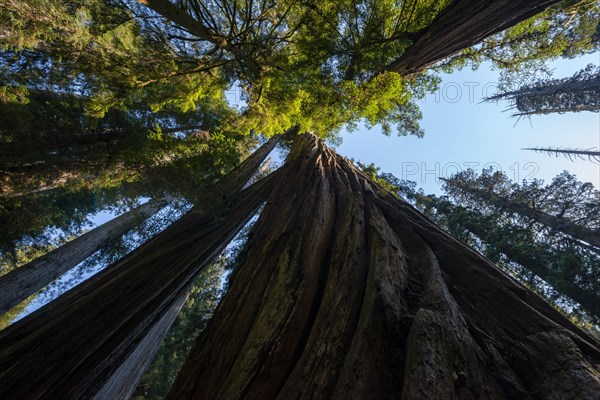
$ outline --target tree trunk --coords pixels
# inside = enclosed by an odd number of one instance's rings
[[[138,207],[94,229],[50,252],[0,277],[0,316],[39,290],[43,288],[94,253],[136,226],[165,206],[165,200],[154,200]]]
[[[99,400],[105,399],[110,400],[120,399],[129,400],[133,394],[144,374],[154,358],[160,344],[174,322],[189,294],[189,288],[185,288],[175,299],[157,323],[155,323],[128,358],[112,375],[98,392],[94,395],[94,399]]]
[[[560,148],[544,147],[536,147],[534,148],[524,148],[521,150],[527,150],[545,153],[556,156],[562,155],[572,161],[576,159],[583,159],[587,158],[588,160],[593,161],[600,163],[600,151],[585,150],[579,149]]]
[[[497,94],[485,99],[487,101],[495,101],[507,98],[510,99],[521,97],[551,97],[560,94],[567,93],[596,92],[600,92],[600,76],[584,79],[558,83],[550,81],[546,84],[538,83],[530,87],[524,87],[520,89]]]
[[[203,23],[193,18],[184,10],[175,5],[168,0],[138,0],[138,2],[146,6],[163,17],[171,21],[175,24],[183,28],[199,38],[212,43],[222,48],[230,48],[225,37],[219,36],[210,31]]]
[[[582,112],[586,111],[595,112],[600,112],[600,104],[593,104],[589,105],[585,104],[580,104],[573,106],[566,107],[548,108],[542,108],[529,111],[525,111],[512,114],[513,117],[533,115],[540,115],[559,114],[567,112]]]
[[[405,75],[411,75],[422,71],[439,61],[480,42],[487,37],[500,32],[543,11],[550,6],[560,1],[556,0],[455,0],[420,35],[416,41],[396,60],[387,66],[386,70],[395,72]]]
[[[239,194],[226,216],[218,218],[194,208],[165,230],[124,258],[44,307],[0,332],[0,399],[66,399],[99,398],[117,393],[127,393],[135,388],[135,375],[140,371],[122,368],[125,362],[133,366],[148,365],[142,358],[152,356],[158,341],[151,338],[163,335],[171,324],[174,311],[196,276],[227,244],[252,216],[263,202],[278,174],[274,173]],[[279,140],[272,138],[225,179],[228,187],[236,189],[224,200],[230,200]]]
[[[357,399],[362,398],[445,399],[526,398],[595,399],[600,389],[600,345],[542,300],[472,250],[445,234],[410,206],[392,196],[311,135],[299,136],[282,171],[281,186],[273,190],[248,242],[244,258],[233,276],[230,290],[193,347],[167,399]]]

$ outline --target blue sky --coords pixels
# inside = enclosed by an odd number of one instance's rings
[[[562,157],[556,158],[543,154],[520,150],[521,148],[540,146],[586,148],[600,148],[600,114],[589,112],[536,116],[518,121],[510,116],[505,102],[480,104],[482,97],[493,93],[499,72],[490,70],[489,65],[483,64],[477,71],[466,69],[442,76],[443,80],[437,93],[429,95],[420,104],[424,116],[421,125],[425,131],[425,138],[391,136],[387,137],[377,128],[342,133],[343,143],[337,149],[340,154],[365,163],[375,163],[384,172],[391,172],[399,178],[413,180],[428,193],[440,193],[438,176],[446,176],[469,166],[480,171],[483,166],[493,166],[506,172],[509,177],[518,180],[537,178],[548,181],[565,169],[573,173],[581,180],[591,182],[600,189],[600,166],[588,161],[570,161]],[[600,52],[571,60],[559,60],[551,64],[555,79],[570,76],[590,63],[600,65]]]

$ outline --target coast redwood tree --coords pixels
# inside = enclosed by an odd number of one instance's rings
[[[397,59],[387,66],[386,70],[397,72],[403,75],[409,75],[421,72],[432,65],[465,49],[477,44],[487,37],[500,32],[543,11],[547,8],[559,2],[558,0],[454,0],[428,27],[416,34],[412,45]]]
[[[197,339],[167,399],[358,399],[362,398],[443,399],[515,399],[520,398],[595,399],[600,391],[600,344],[574,325],[552,307],[469,248],[446,234],[406,203],[395,198],[314,137],[305,134],[297,139],[283,170],[280,187],[272,191],[250,238],[244,257],[233,276],[231,288],[204,332]]]

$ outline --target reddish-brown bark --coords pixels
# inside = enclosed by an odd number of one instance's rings
[[[594,399],[600,391],[600,347],[596,342],[532,292],[526,289],[468,247],[448,236],[409,205],[393,197],[312,136],[301,136],[281,172],[283,179],[277,190],[273,190],[252,234],[243,259],[233,277],[230,290],[194,346],[172,388],[169,399],[358,399],[362,398],[445,399],[512,399],[519,398]]]
[[[502,31],[543,11],[550,6],[559,2],[559,0],[454,0],[429,26],[419,33],[418,37],[410,47],[396,60],[387,66],[386,70],[408,75],[421,72],[433,64],[458,52],[477,44],[487,37]]]

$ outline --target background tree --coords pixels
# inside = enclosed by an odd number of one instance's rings
[[[277,143],[278,138],[272,138],[228,175],[228,179],[215,189],[220,193],[217,198],[225,209],[220,214],[200,210],[207,205],[196,206],[154,238],[140,246],[133,252],[38,311],[28,316],[0,332],[0,363],[9,363],[1,369],[8,372],[0,376],[0,394],[5,398],[40,397],[88,397],[97,395],[102,398],[128,397],[132,393],[165,333],[173,322],[199,272],[223,250],[227,244],[255,213],[268,193],[273,176],[266,177],[240,193],[241,188],[249,179]],[[29,350],[37,347],[46,361],[44,369],[53,373],[34,373],[37,383],[33,385],[19,384],[25,379],[24,370],[31,372],[40,354]],[[51,336],[55,341],[61,335],[70,345],[45,346]],[[163,268],[167,263],[172,268]],[[51,363],[56,367],[48,368]]]
[[[510,274],[560,307],[568,315],[583,325],[598,331],[597,324],[600,311],[600,288],[597,283],[600,272],[600,261],[599,252],[593,248],[551,231],[520,216],[516,216],[509,210],[504,210],[480,197],[448,196],[425,195],[422,191],[416,190],[416,183],[400,180],[391,174],[383,173],[373,164],[367,166],[359,163],[360,169],[392,192],[408,201],[452,235],[476,249]],[[530,196],[549,197],[549,192],[559,190],[557,186],[568,186],[565,192],[591,192],[592,202],[595,191],[591,185],[578,182],[571,174],[565,173],[556,178],[554,182],[542,188],[545,193],[529,193]],[[450,181],[460,180],[463,176],[474,177],[472,173],[454,175]],[[564,195],[557,192],[553,201],[562,201]],[[590,218],[594,219],[594,211],[589,211]],[[501,176],[505,181],[509,183],[507,176]],[[571,201],[577,196],[571,193]],[[447,188],[446,193],[455,193]],[[587,196],[580,194],[579,200]],[[483,174],[492,174],[490,170]]]
[[[511,82],[519,81],[520,78],[536,76],[541,72],[549,72],[545,62],[561,57],[570,58],[598,50],[600,43],[597,32],[600,13],[600,7],[595,0],[565,0],[557,3],[522,22],[496,34],[483,39],[480,44],[464,50],[455,56],[445,60],[442,64],[442,69],[450,69],[470,64],[475,68],[484,61],[489,61],[502,72],[501,79],[501,86],[506,86]]]
[[[578,159],[586,159],[590,161],[600,162],[600,151],[596,151],[591,149],[577,149],[542,147],[537,147],[533,148],[526,148],[522,150],[529,150],[544,153],[558,157],[563,156],[567,158],[572,161]]]
[[[466,202],[473,201],[477,199],[488,205],[489,209],[496,210],[510,215],[517,216],[538,225],[540,229],[547,230],[551,236],[558,237],[562,235],[600,249],[600,244],[598,232],[600,228],[600,213],[599,200],[600,194],[591,183],[581,183],[572,175],[565,171],[554,179],[552,183],[544,187],[542,182],[538,180],[525,182],[521,185],[513,183],[501,172],[487,170],[477,177],[471,169],[455,175],[444,181],[444,188],[449,195]]]
[[[3,58],[10,61],[2,73],[2,98],[22,104],[35,90],[63,94],[78,101],[72,114],[99,120],[115,112],[151,131],[142,145],[110,166],[106,175],[94,175],[94,184],[101,188],[164,181],[164,190],[193,200],[197,207],[149,243],[37,312],[0,333],[5,374],[0,376],[3,397],[118,397],[129,393],[184,300],[193,278],[257,209],[274,187],[280,191],[277,205],[267,204],[263,227],[276,220],[264,243],[252,238],[247,263],[267,261],[272,268],[279,268],[273,253],[288,261],[279,277],[286,277],[285,268],[295,268],[292,280],[303,297],[280,297],[295,288],[273,278],[273,285],[249,296],[238,310],[231,295],[243,329],[224,341],[235,341],[228,354],[219,355],[219,365],[230,363],[251,328],[258,339],[278,326],[253,316],[284,318],[285,313],[269,314],[269,305],[292,308],[289,327],[271,365],[285,365],[284,370],[240,368],[224,390],[235,392],[250,373],[255,392],[243,390],[241,395],[287,394],[283,384],[303,390],[356,395],[403,392],[416,397],[433,378],[440,382],[436,395],[470,391],[478,397],[503,393],[509,396],[559,392],[584,396],[595,391],[597,344],[534,296],[524,302],[529,293],[380,188],[312,138],[320,152],[304,149],[291,155],[292,164],[253,185],[216,217],[207,205],[193,190],[212,188],[206,196],[220,205],[239,190],[216,179],[239,160],[240,147],[256,141],[259,132],[268,136],[287,130],[314,130],[327,137],[343,126],[382,124],[387,133],[396,124],[401,132],[421,135],[414,99],[437,85],[435,76],[385,70],[400,58],[418,72],[550,6],[554,1],[513,2],[353,1],[310,3],[287,2],[189,1],[16,1],[7,1],[0,8]],[[237,110],[224,103],[223,90],[239,83],[243,89],[245,104]],[[381,375],[361,381],[350,368],[368,352],[373,367],[367,372]],[[196,135],[171,130],[193,126],[227,149],[222,157]],[[313,388],[291,373],[297,364],[312,374]],[[183,383],[201,380],[190,361],[181,374]],[[305,260],[298,256],[298,242],[309,248],[307,284],[303,286]],[[271,269],[254,268],[261,283],[269,282]],[[209,353],[218,354],[216,330],[212,329],[204,336],[217,344]],[[417,50],[430,41],[436,50],[435,56]],[[388,372],[404,370],[402,381],[388,379]],[[226,312],[213,324],[232,327]],[[69,154],[77,147],[71,143],[53,151]],[[333,348],[333,357],[319,360],[323,348]],[[216,122],[214,130],[197,121],[203,117]],[[416,348],[428,348],[433,358],[425,360]],[[41,374],[35,371],[42,357],[48,367]],[[213,171],[197,169],[213,158]],[[549,358],[549,350],[556,350],[567,359]],[[458,35],[430,37],[431,32],[452,32]],[[249,351],[248,364],[263,365]],[[364,352],[367,343],[380,344],[375,351]],[[579,392],[556,386],[567,381]],[[31,195],[40,187],[11,193]],[[484,296],[494,290],[502,293],[495,299]],[[322,260],[349,267],[341,271]],[[433,364],[445,366],[438,371],[425,370]],[[276,294],[261,301],[267,288]],[[12,166],[27,165],[19,160],[10,160]],[[372,339],[353,332],[372,332]],[[505,306],[518,311],[505,316]],[[300,201],[300,207],[291,209],[289,204]],[[246,291],[243,278],[237,290]],[[187,384],[174,389],[187,392]]]
[[[540,115],[554,113],[589,111],[600,111],[600,68],[590,64],[584,69],[576,73],[573,77],[561,79],[544,80],[522,87],[518,90],[500,93],[486,99],[486,101],[496,101],[505,99],[509,101],[512,109],[517,109],[513,116]]]
[[[148,202],[78,237],[56,249],[0,277],[0,314],[2,314],[42,288],[46,287],[50,283],[100,249],[112,242],[137,225],[160,210],[167,202],[163,199],[157,199]]]

